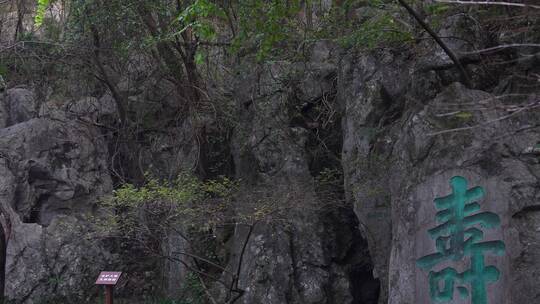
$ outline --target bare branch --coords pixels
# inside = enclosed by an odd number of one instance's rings
[[[232,275],[232,273],[230,272],[222,266],[215,263],[207,259],[197,255],[188,253],[186,252],[178,251],[172,252],[174,254],[184,255],[192,258],[198,260],[200,260],[219,269]]]
[[[207,297],[210,301],[213,304],[217,304],[217,302],[214,298],[214,297],[209,290],[207,286],[202,278],[200,274],[197,274],[197,277],[201,285],[202,286]]]
[[[527,110],[531,110],[533,109],[540,108],[540,101],[537,101],[520,108],[507,115],[505,115],[496,119],[491,120],[478,124],[471,126],[444,130],[428,134],[428,136],[433,136],[438,135],[455,132],[468,130],[473,129],[484,126],[507,119],[508,119],[514,116]]]
[[[500,1],[470,1],[450,0],[435,0],[435,2],[442,3],[456,4],[475,5],[498,5],[505,6],[524,7],[531,8],[540,9],[540,5],[527,4],[523,3],[506,2]]]
[[[500,45],[493,47],[478,50],[467,52],[460,52],[460,54],[465,55],[471,55],[485,53],[493,52],[501,50],[510,48],[527,47],[533,47],[540,48],[540,44],[526,43],[522,44],[512,44]]]

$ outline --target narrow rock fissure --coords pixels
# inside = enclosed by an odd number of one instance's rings
[[[299,125],[310,130],[306,150],[309,156],[309,169],[317,184],[316,190],[318,196],[323,202],[326,212],[322,215],[326,231],[333,235],[332,240],[326,239],[327,253],[338,266],[345,271],[349,285],[349,294],[352,299],[351,304],[377,304],[379,300],[381,282],[372,275],[374,266],[369,251],[367,242],[360,232],[358,219],[354,211],[353,206],[345,201],[345,193],[342,162],[343,134],[341,115],[337,112],[324,120],[325,116],[320,110],[321,106],[312,105],[311,107],[302,109],[302,118],[311,117],[323,118],[324,122],[311,119],[317,123]],[[329,303],[341,304],[339,298],[334,298],[335,286],[329,286]],[[336,106],[336,96],[334,91],[325,101],[330,105]],[[389,118],[400,117],[399,108]],[[293,251],[291,257],[295,256]]]
[[[345,216],[348,220],[345,227],[349,227],[351,238],[350,242],[352,242],[347,253],[343,258],[343,262],[346,266],[349,283],[350,293],[353,299],[352,304],[378,304],[381,281],[373,276],[373,271],[374,267],[373,260],[370,254],[367,242],[358,228],[359,222],[352,208],[347,208],[344,212]]]
[[[380,291],[380,281],[373,277],[373,265],[369,264],[360,264],[352,266],[349,272],[349,278],[351,286],[351,292],[353,299],[353,304],[377,304],[379,299]]]

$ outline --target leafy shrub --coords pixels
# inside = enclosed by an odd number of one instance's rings
[[[183,174],[172,182],[159,180],[155,178],[149,177],[144,185],[137,187],[132,184],[125,184],[113,192],[113,196],[103,201],[102,206],[105,211],[105,216],[98,220],[102,229],[109,230],[102,232],[115,233],[120,233],[126,236],[134,236],[144,232],[148,238],[166,234],[169,227],[181,226],[196,227],[200,230],[207,230],[213,225],[217,224],[220,219],[219,215],[224,210],[234,194],[237,183],[225,177],[204,182],[191,175]]]
[[[364,49],[372,49],[383,46],[393,46],[413,39],[411,32],[403,29],[403,25],[399,23],[392,15],[386,12],[383,12],[371,18],[361,25],[359,29],[339,39],[340,44],[345,47],[356,47]]]

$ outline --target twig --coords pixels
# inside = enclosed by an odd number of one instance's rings
[[[467,52],[460,52],[460,54],[465,55],[472,55],[476,54],[485,53],[496,51],[509,48],[524,47],[535,47],[540,48],[540,44],[524,43],[526,44],[511,44],[501,45],[493,47],[478,50]]]
[[[228,303],[232,304],[236,302],[239,298],[243,296],[244,292],[245,291],[238,288],[238,284],[240,276],[241,268],[243,262],[243,258],[248,244],[256,223],[255,223],[251,225],[248,225],[249,229],[246,237],[243,244],[240,254],[236,271],[236,275],[233,278],[231,286],[229,290],[232,292],[237,292],[238,294],[229,302]]]
[[[183,265],[189,270],[206,277],[227,287],[226,283],[218,278],[211,275],[203,271],[197,269],[191,266],[185,261],[181,259],[175,258],[170,256],[162,255],[156,255],[157,257],[171,261],[179,262]]]
[[[192,254],[185,252],[180,251],[176,251],[171,253],[175,254],[184,255],[192,258],[198,260],[200,260],[221,270],[225,272],[231,273],[222,266],[217,264],[205,258]]]
[[[521,108],[515,111],[510,114],[491,120],[478,124],[472,126],[449,129],[441,131],[428,134],[428,136],[432,136],[444,134],[448,133],[461,131],[468,130],[483,126],[510,118],[526,110],[531,110],[540,107],[540,102],[537,101]]]
[[[217,304],[217,302],[214,298],[212,294],[210,292],[207,286],[202,278],[200,274],[197,274],[199,281],[202,286],[207,297],[210,301],[213,304]]]
[[[477,5],[498,5],[507,6],[522,7],[526,7],[531,8],[540,9],[540,5],[527,4],[523,3],[506,2],[498,1],[472,1],[450,0],[435,0],[435,2],[443,3],[456,4]]]

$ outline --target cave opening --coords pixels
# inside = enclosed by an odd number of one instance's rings
[[[344,227],[342,231],[338,231],[338,235],[346,236],[342,242],[349,242],[348,251],[342,262],[345,267],[349,283],[349,291],[352,298],[352,304],[377,304],[380,296],[381,284],[380,280],[374,276],[374,265],[372,256],[369,249],[367,241],[359,228],[359,221],[351,206],[351,208],[344,209],[342,217],[348,219],[342,222]]]
[[[359,221],[351,205],[326,213],[323,218],[324,226],[330,237],[325,239],[327,252],[339,270],[331,275],[336,275],[336,279],[331,281],[327,294],[332,295],[332,299],[328,303],[339,304],[343,303],[344,293],[348,303],[355,304],[377,304],[379,300],[381,288],[381,283],[379,279],[374,276],[374,267],[373,258],[369,250],[368,243],[359,228]],[[336,289],[336,286],[343,286],[338,283],[334,285],[338,280],[337,278],[346,278],[347,284],[348,292],[343,293],[344,289],[340,287]]]
[[[321,216],[325,229],[332,237],[325,240],[328,254],[333,257],[335,263],[344,271],[348,281],[349,295],[352,299],[351,304],[377,304],[380,296],[381,284],[380,280],[374,277],[373,272],[374,266],[372,257],[368,247],[368,243],[361,231],[359,219],[355,213],[353,203],[346,199],[342,158],[343,139],[342,120],[341,113],[337,104],[337,93],[335,83],[332,91],[325,94],[319,99],[312,102],[304,103],[299,115],[298,109],[292,109],[290,127],[302,127],[309,131],[305,149],[309,161],[308,166],[311,174],[315,181],[315,190],[318,197],[324,207]],[[343,298],[331,298],[330,303],[341,304]],[[336,290],[330,287],[327,294],[333,294]]]
[[[380,291],[380,283],[379,279],[374,278],[373,273],[373,266],[368,264],[361,264],[359,265],[353,265],[349,272],[349,278],[351,286],[350,291],[353,298],[353,304],[377,304],[379,299]]]

